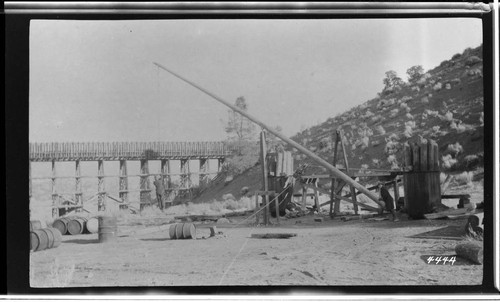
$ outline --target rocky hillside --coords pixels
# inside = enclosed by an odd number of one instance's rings
[[[441,159],[441,170],[446,171],[469,171],[483,165],[484,137],[484,116],[482,46],[474,49],[468,49],[453,56],[411,83],[404,83],[383,91],[377,97],[295,135],[292,139],[314,152],[326,160],[332,163],[335,137],[335,131],[340,128],[344,134],[344,142],[350,167],[372,169],[401,169],[404,144],[413,141],[433,139],[438,143]],[[260,189],[260,169],[256,166],[241,175],[235,176],[231,183],[217,182],[196,200],[219,199],[224,193],[230,193],[238,198],[242,186],[251,186],[250,190]],[[292,150],[296,167],[303,163],[311,164],[306,173],[323,173],[327,170],[318,166],[296,150]]]

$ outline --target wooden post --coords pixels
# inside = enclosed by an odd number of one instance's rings
[[[180,162],[180,171],[181,175],[180,188],[182,190],[181,197],[183,199],[189,198],[190,194],[190,187],[191,183],[189,169],[189,160],[187,159],[181,159]]]
[[[31,218],[31,209],[32,203],[31,205],[32,197],[32,182],[31,165],[31,159],[29,162],[29,208],[30,220]],[[30,146],[31,148],[31,143]]]
[[[161,162],[161,168],[162,180],[165,190],[165,198],[168,199],[170,198],[171,181],[170,170],[170,161],[166,159],[162,159]]]
[[[100,159],[98,161],[98,211],[104,211],[106,207],[105,201],[106,197],[105,187],[104,168],[104,160]]]
[[[218,168],[217,172],[221,172],[222,168],[224,164],[225,158],[218,158]]]
[[[331,188],[330,201],[331,199],[330,206],[330,210],[329,214],[332,219],[337,212],[336,207],[335,210],[333,209],[334,201],[336,206],[337,203],[335,201],[335,190],[336,179],[332,178],[331,184]],[[339,136],[338,129],[336,132],[334,149],[334,153],[332,165],[336,167],[336,165],[338,150]]]
[[[201,158],[199,162],[200,164],[200,169],[199,167],[200,172],[199,177],[199,187],[202,188],[206,187],[209,178],[207,173],[209,172],[209,160],[205,158]]]
[[[140,170],[141,168],[140,175],[141,173],[140,180],[140,209],[142,210],[146,205],[150,205],[151,203],[151,194],[149,178],[149,171],[148,160],[146,159],[141,159],[140,162]]]
[[[127,161],[125,160],[120,160],[119,163],[119,197],[124,204],[128,204],[128,182]]]
[[[343,156],[346,170],[346,174],[350,176],[349,166],[348,162],[347,155],[343,141],[343,132],[340,130],[338,133],[339,137],[340,135],[340,140],[342,148]],[[354,209],[356,216],[358,213],[358,208],[357,199],[354,186],[350,185],[350,189],[353,201]]]
[[[302,211],[306,211],[307,194],[307,187],[303,185],[302,186]]]
[[[75,162],[75,201],[77,206],[82,206],[83,208],[83,200],[82,196],[83,194],[82,190],[81,175],[81,163],[79,159],[78,158]],[[82,211],[82,208],[76,208],[76,212],[78,212]]]
[[[264,130],[262,130],[260,134],[261,160],[262,169],[263,181],[263,191],[267,192],[268,190],[268,175],[266,159],[267,148],[266,145],[266,135]],[[269,220],[269,197],[266,193],[264,196],[263,194],[264,208],[265,206],[264,213],[264,224],[268,226]]]
[[[31,164],[31,159],[29,162],[29,197],[31,203],[32,193],[32,181]]]
[[[319,192],[318,190],[314,190],[315,197],[314,195],[316,209],[319,214],[320,211],[319,194]],[[318,187],[319,178],[317,178],[314,183],[314,185],[317,189]]]
[[[260,208],[258,199],[258,195],[256,191],[254,195],[255,197],[255,209],[254,213],[256,218],[256,225],[260,224],[259,223],[259,219],[260,213],[257,212],[261,209]]]
[[[51,181],[52,199],[52,203],[53,207],[52,212],[52,216],[55,218],[59,217],[59,206],[60,206],[58,197],[56,189],[56,176],[57,178],[55,160],[52,160],[52,176]]]
[[[396,209],[397,205],[400,195],[399,194],[399,187],[398,180],[397,177],[394,181],[394,193],[395,199],[394,197],[395,201],[395,207]]]

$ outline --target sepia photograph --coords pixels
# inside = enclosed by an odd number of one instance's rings
[[[81,17],[52,18],[32,16],[29,22],[29,124],[29,250],[29,288],[37,289],[146,287],[152,290],[180,287],[247,287],[456,286],[483,286],[487,257],[494,252],[484,238],[492,238],[491,213],[493,207],[492,164],[493,100],[490,93],[491,43],[484,40],[484,20],[479,17],[418,15],[406,18],[399,15],[331,17],[327,15],[246,15],[228,18],[223,15],[160,15],[117,18]],[[485,3],[470,8],[486,14],[492,11]]]

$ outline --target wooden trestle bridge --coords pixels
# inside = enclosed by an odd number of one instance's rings
[[[51,179],[52,197],[52,217],[57,217],[71,210],[81,211],[83,207],[82,177],[98,177],[98,191],[96,195],[98,199],[98,210],[104,210],[106,206],[106,199],[110,198],[120,203],[120,207],[129,207],[128,194],[133,191],[128,189],[128,177],[135,176],[140,178],[140,207],[150,203],[151,197],[150,176],[156,175],[160,176],[167,193],[174,193],[182,198],[189,197],[192,191],[191,175],[198,174],[200,186],[206,185],[210,179],[210,175],[217,174],[221,169],[226,157],[232,154],[234,150],[223,142],[120,142],[102,143],[88,142],[84,143],[79,142],[69,143],[29,143],[30,175],[29,188],[30,200],[32,196],[32,179]],[[57,176],[56,162],[68,162],[69,160],[75,162],[75,187],[74,198],[68,198],[56,191],[57,179],[69,177]],[[52,173],[50,177],[31,177],[31,162],[52,162]],[[106,177],[119,177],[119,188],[118,197],[114,197],[105,191],[105,181]],[[82,176],[81,171],[81,161],[97,161],[97,176]],[[105,161],[119,161],[119,175],[104,175],[104,165]],[[149,160],[161,160],[161,174],[156,174],[149,173]],[[127,167],[127,161],[140,161],[140,169],[139,174],[128,174]],[[199,173],[189,172],[189,161],[199,161]],[[171,160],[180,161],[180,173],[171,173]],[[218,160],[217,170],[210,170],[209,160]],[[178,186],[173,186],[171,176],[180,176],[180,182]]]

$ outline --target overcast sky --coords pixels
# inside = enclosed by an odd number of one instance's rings
[[[245,97],[251,114],[271,126],[281,125],[285,135],[292,136],[303,127],[314,125],[375,97],[383,87],[382,81],[387,70],[394,70],[406,81],[406,70],[413,65],[422,65],[426,71],[468,47],[478,47],[482,42],[481,20],[470,18],[426,19],[320,20],[206,20],[92,21],[32,20],[30,30],[30,142],[61,141],[193,141],[222,140],[225,136],[221,119],[226,119],[228,108],[155,66],[152,62],[158,62],[232,103],[240,96]]]

